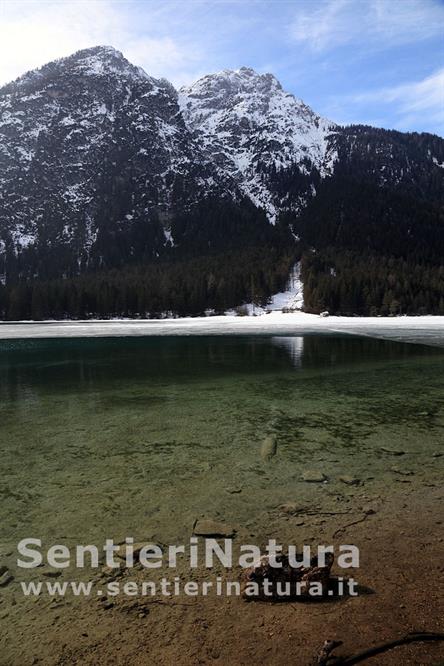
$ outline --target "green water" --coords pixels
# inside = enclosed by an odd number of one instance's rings
[[[320,511],[370,497],[388,495],[403,484],[439,483],[443,472],[444,381],[444,351],[429,347],[353,337],[323,336],[294,337],[234,337],[124,338],[69,340],[26,340],[0,343],[0,456],[1,548],[13,548],[21,537],[41,537],[46,543],[101,543],[104,538],[153,538],[174,543],[189,537],[194,520],[200,516],[223,520],[260,537],[291,529],[276,509],[284,502],[308,502]],[[268,462],[260,457],[261,442],[269,433],[277,436],[277,454]],[[307,483],[300,477],[306,469],[325,473],[327,483]],[[362,485],[350,488],[338,479],[343,474],[358,478]]]

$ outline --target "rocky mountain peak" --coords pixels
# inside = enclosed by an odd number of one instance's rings
[[[283,88],[275,76],[244,67],[205,76],[177,92],[167,80],[152,78],[111,46],[95,46],[50,63],[27,74],[0,89],[0,283],[22,278],[64,276],[162,256],[172,248],[181,253],[184,243],[198,251],[215,247],[222,237],[241,233],[244,214],[271,232],[263,211],[271,223],[284,218],[298,219],[304,209],[323,201],[330,182],[360,174],[381,188],[396,187],[431,200],[442,187],[444,149],[438,137],[414,137],[363,127],[342,128],[323,118]],[[247,224],[251,238],[265,238]],[[292,226],[294,236],[308,237]]]
[[[270,220],[274,220],[283,202],[280,194],[274,192],[270,179],[270,171],[296,169],[305,175],[315,168],[322,177],[331,173],[336,156],[329,148],[328,138],[336,128],[335,124],[321,117],[300,100],[284,90],[273,74],[261,74],[248,67],[242,67],[237,70],[228,70],[205,76],[190,86],[182,87],[179,92],[179,103],[187,126],[195,134],[203,149],[216,163],[220,171],[237,181],[241,190],[257,205],[265,209]],[[304,204],[310,192],[306,191],[300,201],[294,201],[295,209]]]
[[[54,83],[58,80],[68,77],[76,81],[87,78],[125,78],[131,80],[154,80],[146,74],[142,68],[134,66],[125,58],[121,52],[110,46],[98,46],[78,51],[71,55],[51,62],[38,69],[27,72],[15,81],[8,84],[0,89],[0,93],[6,93],[18,90],[30,90],[34,88],[42,88],[47,83]]]

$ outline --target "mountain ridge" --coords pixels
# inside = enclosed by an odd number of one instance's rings
[[[82,50],[27,73],[0,89],[0,280],[8,289],[26,281],[71,280],[83,275],[112,270],[126,271],[129,265],[147,266],[160,261],[167,267],[176,261],[241,252],[252,258],[255,276],[260,274],[267,248],[274,248],[286,265],[313,249],[318,252],[376,253],[409,262],[435,263],[441,247],[444,194],[444,140],[436,135],[400,132],[356,125],[344,127],[322,117],[298,98],[285,91],[274,75],[259,73],[248,67],[211,74],[177,90],[166,79],[154,79],[112,47],[100,46]],[[272,267],[267,267],[268,277],[249,278],[245,264],[242,289],[260,294],[275,293],[283,287],[283,267],[279,268],[278,284],[273,284]],[[398,247],[389,246],[394,237]]]

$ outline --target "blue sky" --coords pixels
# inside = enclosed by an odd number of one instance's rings
[[[134,63],[143,67],[153,76],[164,76],[177,85],[191,82],[203,74],[244,65],[274,73],[286,89],[302,99],[319,113],[340,123],[359,122],[406,131],[427,131],[444,135],[444,0],[210,0],[159,1],[155,0],[62,0],[57,2],[0,0],[0,83],[11,80],[25,71],[88,46],[109,44],[119,49]]]

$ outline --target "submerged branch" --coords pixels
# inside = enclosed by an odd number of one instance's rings
[[[351,666],[358,663],[399,646],[416,642],[435,641],[444,641],[444,633],[424,632],[411,632],[400,638],[392,640],[364,650],[350,657],[337,657],[332,654],[333,650],[342,645],[342,641],[335,641],[329,640],[325,641],[314,662],[314,666]]]

